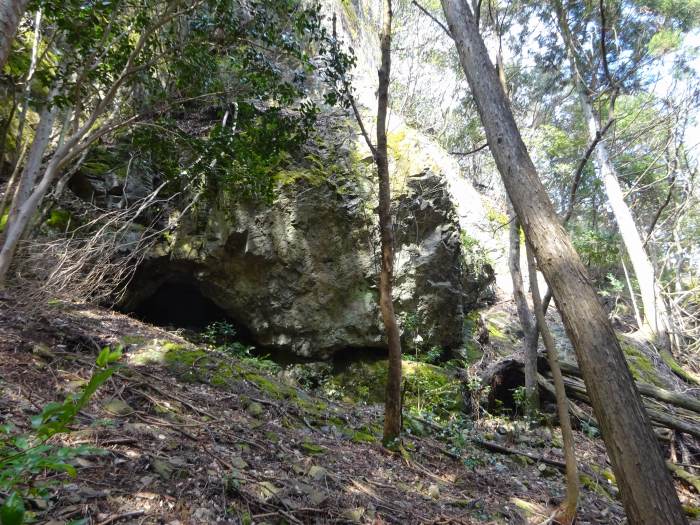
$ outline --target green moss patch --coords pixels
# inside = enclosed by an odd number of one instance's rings
[[[72,221],[72,217],[71,213],[66,210],[60,209],[53,209],[46,220],[45,225],[52,229],[57,230],[62,232],[67,230],[69,225]]]
[[[664,388],[668,387],[667,381],[664,380],[655,364],[647,354],[632,342],[624,338],[620,338],[620,343],[631,372],[635,380]]]
[[[402,373],[405,386],[404,405],[407,412],[418,414],[429,413],[439,417],[445,417],[462,409],[461,383],[451,372],[440,367],[426,363],[403,360],[402,365]],[[388,363],[387,359],[371,362],[361,362],[353,363],[333,376],[324,386],[324,393],[331,393],[346,402],[379,404],[384,401]]]

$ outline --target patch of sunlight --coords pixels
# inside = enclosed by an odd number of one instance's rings
[[[128,364],[140,366],[151,364],[163,364],[165,361],[165,357],[170,349],[169,345],[160,340],[154,339],[139,346],[134,350],[128,353],[127,358]]]
[[[520,498],[514,497],[509,500],[518,509],[524,514],[527,521],[527,523],[535,524],[535,523],[539,524],[548,519],[552,513],[550,509],[543,505],[535,502],[527,501]]]

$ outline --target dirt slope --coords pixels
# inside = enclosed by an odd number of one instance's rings
[[[261,360],[238,359],[213,351],[197,349],[179,336],[110,311],[53,301],[48,304],[24,304],[6,293],[0,303],[0,423],[12,421],[20,430],[28,430],[28,419],[49,401],[60,399],[87,378],[99,347],[125,343],[121,370],[99,392],[70,435],[61,437],[66,444],[93,444],[106,452],[79,459],[77,479],[63,478],[49,501],[33,501],[37,523],[65,523],[82,518],[91,524],[130,523],[540,523],[546,520],[552,507],[564,496],[562,474],[546,464],[511,455],[494,454],[470,442],[471,437],[484,438],[546,458],[561,459],[556,432],[547,429],[525,432],[500,420],[483,420],[463,435],[464,449],[445,453],[449,445],[435,437],[406,437],[404,454],[387,452],[377,441],[381,425],[381,407],[341,404],[310,395],[267,374],[274,368]],[[603,475],[606,458],[600,442],[578,433],[580,457],[589,475],[583,493],[579,523],[624,523],[621,507],[608,496],[615,490]]]

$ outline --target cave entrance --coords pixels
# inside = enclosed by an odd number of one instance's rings
[[[186,282],[170,281],[163,284],[151,295],[136,306],[130,313],[137,318],[148,323],[164,327],[175,327],[200,332],[213,323],[223,321],[231,323],[239,332],[239,325],[232,320],[228,314],[210,299],[203,295],[195,285]]]

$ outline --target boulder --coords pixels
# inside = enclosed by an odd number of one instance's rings
[[[327,358],[338,350],[350,348],[380,348],[384,346],[383,330],[377,303],[378,295],[379,245],[375,208],[375,188],[365,179],[339,183],[328,180],[313,184],[300,178],[279,188],[273,203],[220,199],[189,219],[182,221],[175,235],[142,263],[129,287],[121,306],[127,310],[137,310],[148,298],[183,284],[193,288],[214,303],[257,344],[307,357]],[[437,346],[447,349],[461,346],[465,312],[472,308],[491,277],[485,271],[476,276],[464,262],[459,224],[443,177],[427,169],[408,178],[401,194],[394,197],[394,212],[396,219],[395,300],[399,317],[414,319],[412,332],[419,335],[425,349]],[[196,303],[183,297],[181,309],[194,308]],[[169,307],[177,307],[177,297],[169,297]]]

